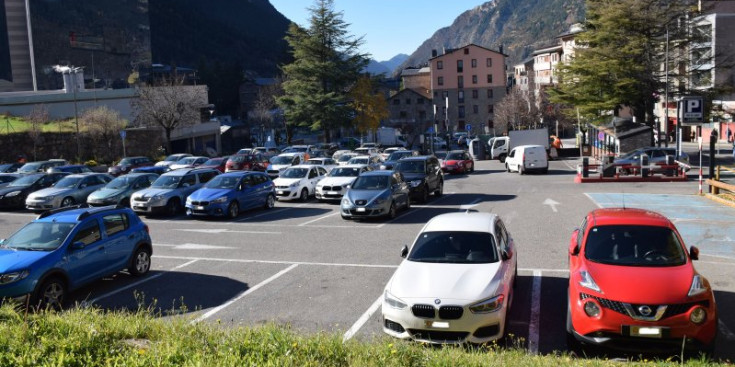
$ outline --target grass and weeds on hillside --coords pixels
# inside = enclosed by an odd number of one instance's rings
[[[31,123],[24,118],[11,116],[6,117],[0,114],[0,134],[17,133],[26,132],[31,130]],[[41,124],[41,131],[45,133],[56,132],[76,132],[76,126],[74,120],[70,119],[71,120],[55,121],[51,121]]]

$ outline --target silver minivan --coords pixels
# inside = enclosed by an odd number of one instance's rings
[[[544,146],[538,145],[522,145],[514,148],[507,156],[505,162],[505,167],[507,172],[515,171],[522,175],[527,172],[534,171],[540,172],[545,174],[548,173],[548,157]]]

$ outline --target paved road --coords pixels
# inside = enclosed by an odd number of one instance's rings
[[[502,217],[519,247],[519,285],[509,319],[509,331],[533,352],[548,353],[564,349],[565,294],[567,281],[567,248],[570,234],[586,213],[598,207],[622,205],[643,207],[661,211],[675,220],[687,242],[701,247],[702,259],[695,265],[715,286],[721,321],[718,354],[732,360],[735,356],[735,313],[725,312],[735,306],[735,240],[731,225],[735,210],[692,195],[697,189],[696,182],[652,184],[573,184],[574,161],[553,161],[548,175],[518,175],[504,172],[500,163],[483,161],[473,175],[447,176],[444,196],[414,207],[391,221],[345,221],[340,218],[336,204],[278,202],[275,209],[246,212],[235,220],[192,220],[182,216],[174,218],[147,218],[155,244],[153,270],[147,277],[138,280],[123,273],[95,283],[73,294],[74,300],[110,309],[133,309],[150,306],[165,315],[178,314],[197,322],[219,321],[228,325],[256,325],[271,322],[285,324],[304,332],[328,331],[363,340],[381,337],[379,301],[384,286],[400,262],[399,251],[402,245],[411,243],[423,224],[435,215],[469,208],[497,213]],[[0,213],[0,237],[5,237],[32,218],[29,212]]]

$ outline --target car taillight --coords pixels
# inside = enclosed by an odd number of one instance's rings
[[[522,161],[525,166],[525,153],[523,153],[522,156]]]
[[[149,230],[149,229],[148,225],[144,224],[144,229],[148,235],[150,233]]]

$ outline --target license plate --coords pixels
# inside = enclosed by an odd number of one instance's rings
[[[139,206],[135,206],[134,209],[143,210],[144,210],[147,208]]]
[[[204,207],[202,206],[194,206],[194,209],[197,210],[204,210]]]
[[[330,195],[336,195],[339,194],[335,191],[328,191],[327,194]]]
[[[442,329],[447,329],[450,327],[449,322],[431,321],[427,320],[425,323],[426,327]]]
[[[357,212],[364,212],[367,210],[364,208],[357,208]]]
[[[662,338],[663,334],[662,328],[658,327],[630,326],[630,336],[642,337],[653,338]]]
[[[285,193],[282,191],[277,191],[278,196],[279,195],[283,195]]]

